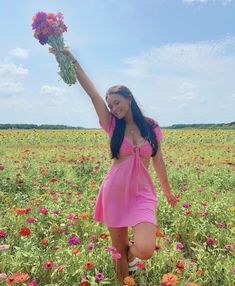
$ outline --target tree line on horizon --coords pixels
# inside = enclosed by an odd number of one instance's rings
[[[0,130],[13,129],[26,129],[33,130],[31,129],[44,130],[64,130],[68,129],[72,130],[85,129],[96,129],[98,128],[93,128],[75,127],[64,125],[49,125],[45,124],[41,125],[33,124],[0,124]],[[160,127],[163,129],[183,129],[187,128],[200,129],[235,129],[235,121],[230,123],[208,124],[174,124],[170,126],[166,127]]]

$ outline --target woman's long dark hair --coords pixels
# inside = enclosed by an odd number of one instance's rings
[[[106,99],[111,94],[117,94],[126,98],[131,98],[131,108],[133,116],[134,121],[138,127],[140,131],[142,137],[149,142],[152,148],[152,157],[157,153],[158,146],[155,133],[152,129],[158,125],[153,120],[143,116],[143,115],[133,96],[131,92],[127,87],[120,85],[114,87],[109,88],[106,94]],[[112,136],[110,144],[111,153],[113,158],[118,158],[119,151],[124,138],[125,131],[126,125],[126,120],[115,117],[115,127]]]

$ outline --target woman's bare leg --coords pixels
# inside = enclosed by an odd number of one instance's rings
[[[127,256],[128,242],[129,244],[128,237],[128,229],[127,227],[124,227],[120,228],[108,228],[109,230],[112,242],[112,246],[115,247],[122,257],[118,260],[114,260],[114,265],[117,275],[119,282],[122,283],[124,278],[129,275],[128,268]]]
[[[130,245],[128,249],[128,261],[132,261],[133,257],[137,257],[141,259],[146,260],[152,257],[153,254],[156,246],[156,227],[154,224],[148,223],[140,223],[133,227],[134,233],[134,244]]]

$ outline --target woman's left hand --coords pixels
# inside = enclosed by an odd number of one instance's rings
[[[177,203],[177,199],[176,198],[172,193],[167,194],[165,195],[169,204],[173,207],[175,207]]]

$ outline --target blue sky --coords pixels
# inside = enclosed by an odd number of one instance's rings
[[[65,41],[74,53],[102,96],[111,85],[124,84],[130,88],[145,115],[154,118],[162,126],[183,123],[215,123],[235,121],[235,0],[81,0],[51,1],[1,0],[0,5],[0,31],[1,35],[0,56],[0,123],[63,124],[73,126],[98,127],[98,121],[90,100],[78,84],[69,87],[58,76],[58,66],[53,56],[49,54],[47,46],[41,46],[33,36],[31,28],[32,16],[41,11],[64,14],[64,21],[69,30],[64,35]]]

